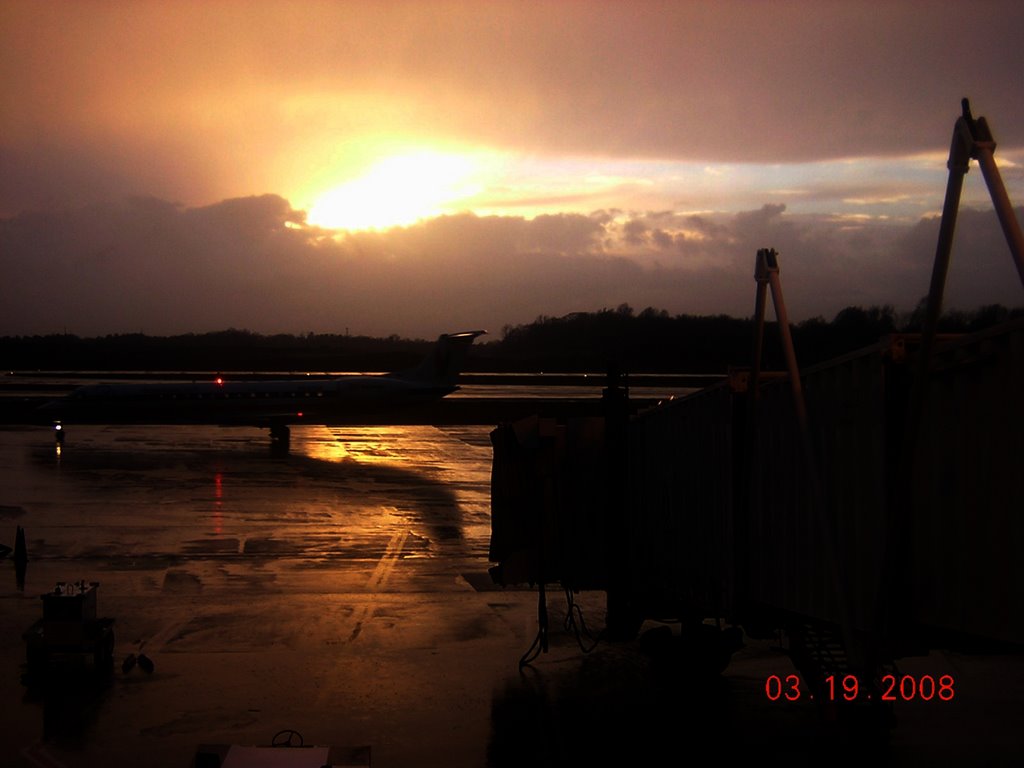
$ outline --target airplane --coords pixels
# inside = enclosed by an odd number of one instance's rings
[[[441,335],[427,356],[415,367],[383,375],[348,375],[325,379],[297,378],[274,380],[231,380],[218,374],[209,381],[185,383],[100,383],[81,386],[65,396],[39,407],[39,415],[54,425],[57,442],[63,444],[66,424],[207,424],[269,428],[273,447],[288,449],[291,424],[373,424],[376,417],[398,409],[427,405],[453,392],[470,344],[486,331],[478,330]]]

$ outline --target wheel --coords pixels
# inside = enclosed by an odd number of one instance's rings
[[[115,642],[114,633],[112,629],[106,628],[99,633],[94,650],[94,665],[97,671],[104,673],[112,672],[113,668],[113,658]]]
[[[271,451],[275,453],[288,454],[290,447],[290,428],[286,425],[275,425],[270,428],[271,446]]]

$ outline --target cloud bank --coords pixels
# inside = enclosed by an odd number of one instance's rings
[[[938,230],[938,218],[928,216],[910,224],[793,214],[777,203],[733,214],[694,214],[670,211],[635,213],[613,210],[534,217],[454,215],[383,231],[339,232],[306,227],[303,214],[278,195],[228,199],[211,206],[189,207],[153,198],[131,198],[115,203],[23,214],[0,221],[0,254],[5,278],[0,288],[0,334],[21,335],[68,332],[84,336],[131,332],[163,334],[242,328],[263,333],[344,332],[429,337],[445,331],[482,327],[498,333],[504,325],[628,303],[638,309],[651,306],[674,313],[750,315],[754,305],[753,263],[757,248],[774,247],[779,251],[784,291],[791,316],[797,320],[817,315],[830,318],[846,305],[890,304],[907,311],[926,293]],[[1021,304],[1022,291],[993,211],[967,208],[960,213],[946,305],[967,309],[990,303]]]
[[[626,3],[474,2],[216,3],[178,2],[40,3],[11,0],[0,6],[0,164],[0,214],[149,193],[190,204],[273,190],[298,200],[307,185],[323,188],[360,174],[366,141],[466,148],[483,147],[519,156],[641,158],[704,163],[805,163],[830,159],[891,157],[946,150],[961,96],[971,96],[977,113],[990,116],[1003,149],[1024,148],[1023,44],[1024,5],[1014,0],[975,0],[967,11],[962,3],[919,0],[863,3],[840,0],[792,0],[784,2],[650,0]]]

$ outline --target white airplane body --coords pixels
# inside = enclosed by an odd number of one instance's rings
[[[81,386],[68,395],[41,407],[40,411],[56,424],[207,424],[269,427],[286,437],[289,424],[373,423],[373,416],[405,407],[428,404],[458,389],[456,382],[469,346],[483,330],[441,335],[426,358],[415,368],[383,375],[355,375],[321,379],[307,377],[276,380],[232,380],[219,376],[209,381],[186,383],[104,383]]]

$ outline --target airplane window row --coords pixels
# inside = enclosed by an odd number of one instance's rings
[[[233,392],[227,391],[210,394],[202,393],[190,393],[186,395],[170,394],[170,399],[195,399],[230,399],[279,398],[296,399],[302,397],[308,398],[325,396],[323,391],[311,392],[277,392],[273,391],[253,392]],[[168,395],[161,395],[161,399],[166,399]]]
[[[193,400],[200,399],[221,400],[285,398],[289,399],[322,397],[326,394],[322,391],[310,392],[277,392],[273,391],[251,392],[225,392],[212,393],[194,392],[183,393],[171,392],[138,392],[122,395],[123,399],[149,399],[154,398],[160,400]]]

